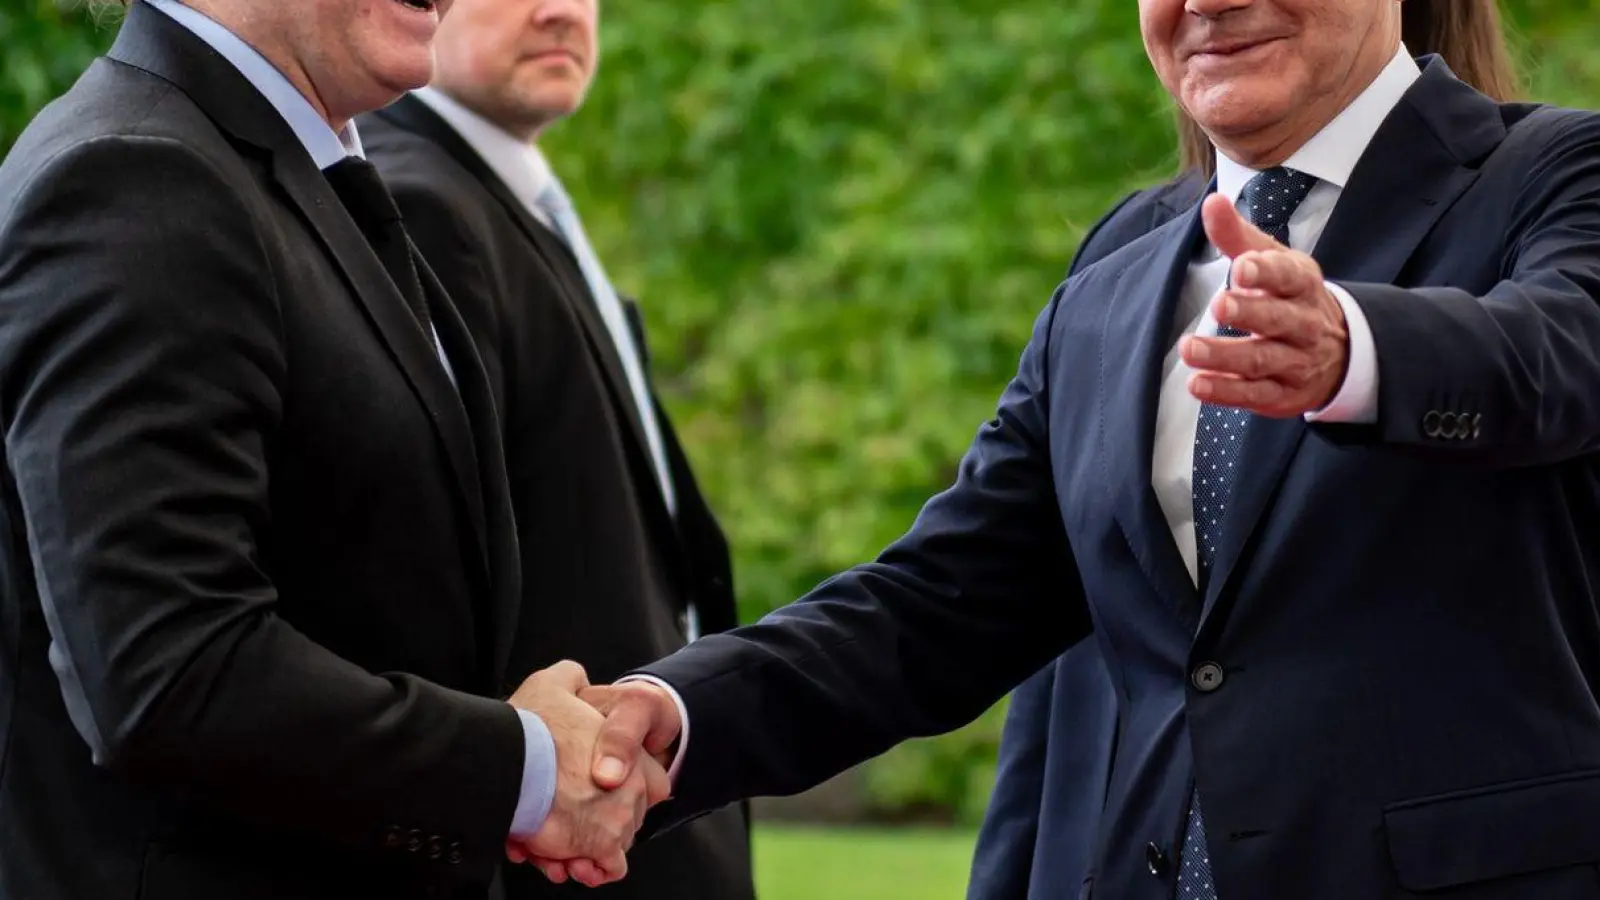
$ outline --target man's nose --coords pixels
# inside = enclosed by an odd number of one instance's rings
[[[1219,18],[1246,8],[1255,4],[1256,0],[1185,0],[1185,11],[1190,14],[1209,19]]]

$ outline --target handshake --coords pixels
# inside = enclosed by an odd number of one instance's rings
[[[658,685],[638,680],[607,686],[591,686],[581,665],[563,661],[530,676],[509,700],[512,706],[537,714],[554,737],[557,761],[556,792],[546,821],[534,835],[512,835],[507,841],[507,855],[513,862],[534,864],[554,883],[571,879],[593,888],[623,878],[627,871],[626,855],[650,808],[668,798],[671,790],[667,769],[682,726],[676,702]]]

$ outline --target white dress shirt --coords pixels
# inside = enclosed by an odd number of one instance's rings
[[[365,158],[355,123],[350,121],[341,132],[335,132],[304,95],[265,57],[220,23],[174,0],[146,0],[154,9],[163,12],[222,56],[262,94],[287,123],[319,169],[325,169],[352,155]],[[517,709],[524,730],[525,750],[521,787],[510,830],[513,835],[531,835],[542,826],[553,803],[556,788],[557,758],[552,733],[536,714]],[[433,337],[437,353],[453,383],[455,378],[435,329]]]
[[[1218,326],[1208,307],[1225,282],[1230,263],[1207,243],[1195,255],[1182,290],[1172,334],[1173,345],[1163,362],[1152,465],[1152,484],[1192,579],[1197,571],[1192,488],[1194,443],[1201,403],[1188,391],[1187,382],[1192,370],[1179,358],[1177,344],[1181,337],[1201,330],[1214,334]],[[1370,86],[1283,165],[1319,179],[1289,221],[1289,241],[1292,248],[1311,253],[1353,171],[1381,124],[1421,72],[1403,45]],[[1350,359],[1344,383],[1326,408],[1305,415],[1309,421],[1369,422],[1376,421],[1378,373],[1375,346],[1368,321],[1351,295],[1335,284],[1328,283],[1346,317],[1350,343]],[[1237,204],[1244,185],[1257,173],[1217,153],[1217,191]],[[669,773],[674,779],[683,762],[689,739],[689,715],[681,696],[670,684],[648,675],[621,679],[646,681],[664,688],[674,702],[682,722],[681,742]]]
[[[1198,578],[1193,503],[1193,451],[1201,403],[1189,392],[1187,383],[1194,370],[1179,358],[1178,340],[1193,333],[1215,334],[1218,326],[1208,307],[1224,283],[1231,263],[1206,242],[1191,263],[1178,305],[1170,352],[1164,358],[1151,470],[1153,487],[1192,580]],[[1289,247],[1309,253],[1314,249],[1354,168],[1383,121],[1421,72],[1403,45],[1377,78],[1338,116],[1282,164],[1318,179],[1289,221]],[[1333,422],[1371,422],[1376,420],[1378,372],[1375,348],[1368,322],[1354,299],[1338,285],[1328,285],[1343,309],[1350,338],[1350,357],[1344,384],[1324,409],[1306,415],[1307,420]],[[1246,183],[1258,173],[1217,152],[1217,191],[1236,204]]]

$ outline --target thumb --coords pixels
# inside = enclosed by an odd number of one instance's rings
[[[664,708],[672,705],[671,700],[657,688],[642,684],[625,690],[614,687],[605,721],[596,739],[593,756],[592,775],[597,785],[608,790],[616,789],[624,784],[640,761],[641,753],[670,745],[677,735],[680,726],[675,720],[675,706],[670,713]]]
[[[1225,195],[1213,193],[1204,200],[1201,211],[1204,230],[1210,242],[1222,255],[1231,259],[1236,258],[1247,252],[1279,249],[1283,245],[1247,221]]]
[[[563,660],[538,673],[547,684],[563,693],[575,695],[590,685],[585,669],[578,663],[568,660]]]

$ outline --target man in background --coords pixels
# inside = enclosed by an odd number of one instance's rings
[[[973,856],[967,900],[1013,900],[1074,897],[1087,885],[1100,815],[1109,781],[1117,726],[1117,698],[1096,641],[1085,640],[1017,688],[1011,697],[1000,747],[995,784]],[[1439,55],[1462,81],[1502,103],[1517,99],[1518,81],[1494,0],[1409,0],[1402,6],[1402,41],[1415,56]],[[1196,121],[1179,111],[1177,125],[1181,174],[1174,182],[1132,193],[1088,233],[1069,270],[1067,277],[1199,202],[1215,169],[1215,150]],[[1081,798],[1081,802],[1061,803],[1062,797]]]
[[[546,129],[581,106],[598,62],[596,0],[457,0],[436,42],[437,71],[431,86],[360,122],[367,150],[392,189],[418,247],[459,308],[478,345],[504,425],[505,454],[521,549],[524,591],[508,672],[532,671],[567,657],[580,662],[595,680],[608,680],[682,646],[700,633],[726,630],[736,623],[727,545],[651,385],[645,337],[637,305],[619,296],[588,239],[567,191],[535,143]],[[600,895],[668,900],[747,900],[753,896],[747,815],[737,806],[699,819],[630,853],[630,877]],[[512,899],[563,895],[530,868],[507,876]]]
[[[508,852],[600,853],[621,876],[623,847],[649,798],[665,796],[665,772],[611,795],[594,790],[584,766],[601,718],[573,696],[585,679],[571,663],[528,679],[510,660],[522,600],[513,523],[490,387],[465,326],[415,255],[350,120],[430,78],[432,33],[450,3],[379,0],[142,0],[132,3],[114,46],[64,96],[38,115],[0,166],[0,387],[5,459],[0,514],[0,899],[285,900],[488,898]]]

